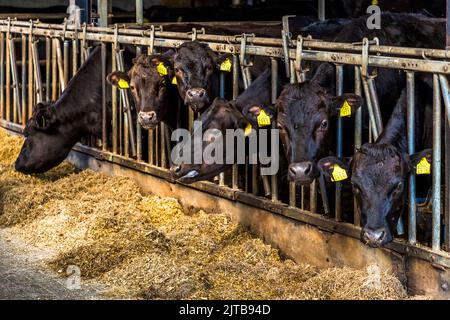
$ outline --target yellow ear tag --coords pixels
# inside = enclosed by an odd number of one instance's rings
[[[231,68],[232,66],[231,62],[229,58],[226,59],[226,60],[221,63],[220,67],[220,71],[222,71],[231,72]]]
[[[378,0],[372,0],[372,5],[378,5]]]
[[[117,84],[120,89],[127,89],[129,88],[129,84],[126,80],[122,79],[120,79]]]
[[[429,162],[426,157],[423,157],[417,165],[416,168],[416,174],[419,175],[430,174],[431,172],[431,166]]]
[[[336,182],[344,180],[348,178],[348,176],[346,170],[342,168],[337,164],[335,164],[333,169],[332,176],[331,178],[332,182]]]
[[[177,85],[177,79],[175,76],[172,78],[172,82],[171,82],[173,85]]]
[[[348,100],[345,100],[340,110],[340,117],[347,117],[351,116],[352,112],[351,107],[347,101]]]
[[[244,130],[244,134],[246,137],[249,136],[252,132],[252,126],[249,122]]]
[[[161,62],[157,65],[156,69],[160,76],[164,76],[168,74],[167,68],[164,66],[163,62]]]
[[[260,113],[257,117],[258,126],[261,127],[267,126],[271,124],[271,122],[270,118],[262,108],[260,111]]]

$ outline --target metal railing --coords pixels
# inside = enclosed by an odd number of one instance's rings
[[[112,70],[123,70],[124,66],[120,45],[135,45],[139,52],[153,53],[156,49],[175,48],[184,42],[196,39],[206,43],[216,52],[231,53],[233,57],[233,71],[230,75],[233,81],[232,95],[224,98],[237,98],[239,74],[247,87],[251,82],[248,58],[255,55],[270,57],[272,72],[272,103],[276,101],[278,67],[281,60],[288,56],[291,83],[303,81],[302,61],[316,61],[329,62],[336,65],[336,82],[337,94],[343,93],[343,65],[354,65],[355,93],[364,95],[370,116],[370,139],[375,140],[383,128],[374,80],[368,73],[368,67],[396,69],[406,71],[408,111],[408,151],[411,155],[414,151],[414,76],[417,72],[433,73],[434,90],[433,122],[432,201],[432,244],[430,248],[417,244],[416,223],[415,175],[409,177],[408,241],[397,240],[387,246],[398,252],[423,258],[433,263],[450,267],[450,256],[442,249],[449,250],[450,220],[448,180],[450,176],[448,150],[441,150],[441,100],[444,101],[445,124],[447,129],[450,122],[450,97],[447,76],[450,72],[450,52],[444,50],[380,46],[376,40],[363,39],[357,44],[327,42],[300,36],[284,44],[282,39],[260,38],[249,35],[228,36],[207,34],[194,30],[190,32],[165,32],[162,27],[152,27],[146,30],[128,28],[123,26],[105,27],[82,26],[78,29],[66,24],[59,25],[34,22],[0,20],[0,114],[3,126],[12,129],[24,124],[36,102],[57,98],[77,69],[88,56],[90,43],[101,42],[104,80],[106,76],[106,51],[112,50]],[[262,178],[262,191],[258,185],[258,165],[240,167],[235,165],[229,174],[222,174],[216,183],[205,182],[194,183],[192,187],[223,197],[253,205],[320,228],[358,238],[360,233],[361,215],[354,209],[353,225],[342,221],[341,195],[340,186],[336,187],[334,219],[318,213],[318,200],[322,201],[324,212],[330,216],[330,200],[326,196],[324,179],[315,180],[309,188],[305,187],[298,188],[292,183],[283,187],[277,184],[277,177]],[[105,110],[106,90],[112,90],[112,120],[110,125],[103,116],[103,137],[83,139],[83,143],[76,146],[78,150],[115,163],[155,175],[174,182],[168,170],[169,158],[168,144],[169,132],[164,124],[146,132],[136,123],[132,123],[131,107],[126,94],[118,92],[103,81],[103,110]],[[355,113],[355,150],[363,144],[361,109]],[[337,156],[344,156],[342,148],[342,119],[337,122]],[[289,200],[282,204],[278,196],[280,188],[288,188]],[[445,179],[441,178],[441,155],[445,155]],[[445,222],[445,239],[441,240],[441,215]],[[21,44],[20,61],[14,49],[17,43]],[[112,133],[112,143],[108,145],[107,133]],[[39,49],[45,50],[45,59],[39,56]],[[144,133],[148,142],[147,148],[143,148]],[[441,197],[441,186],[444,185],[445,196]],[[239,176],[244,177],[244,183],[239,183]],[[193,121],[194,114],[190,113],[189,122]],[[296,201],[299,191],[300,203]],[[222,84],[226,75],[221,75]],[[148,148],[148,154],[142,154]]]

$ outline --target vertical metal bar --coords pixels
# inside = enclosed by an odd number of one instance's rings
[[[117,135],[117,88],[113,85],[111,89],[112,91],[112,96],[111,94],[112,104],[112,152],[116,155],[118,150]],[[114,41],[112,44],[112,55],[111,59],[112,63],[112,67],[111,72],[113,72],[117,70],[117,61],[116,63],[118,52],[117,43]],[[127,94],[122,92],[119,94]]]
[[[34,71],[36,90],[36,101],[38,102],[43,102],[42,85],[41,76],[39,60],[38,54],[37,41],[32,42],[32,51],[33,61]]]
[[[97,5],[97,9],[99,16],[99,26],[102,27],[107,27],[108,25],[108,0],[98,0]]]
[[[52,41],[52,76],[51,74],[52,82],[52,100],[56,100],[57,96],[57,64],[56,47],[56,43],[53,38]]]
[[[437,74],[433,74],[433,146],[432,169],[432,182],[433,186],[432,191],[432,250],[440,250],[440,227],[441,205],[441,192],[440,188],[441,182],[441,113],[441,100],[439,78]]]
[[[61,48],[60,40],[56,38],[53,39],[56,45],[56,55],[58,68],[60,84],[60,90],[62,93],[65,89],[67,84],[65,78],[63,62],[63,58]]]
[[[67,84],[69,79],[69,56],[70,42],[67,40],[66,39],[63,43],[63,67],[64,79],[64,83]]]
[[[219,97],[223,99],[225,98],[225,73],[221,71],[220,73],[219,86]],[[225,184],[225,173],[223,172],[219,174],[219,184],[220,186],[224,186]]]
[[[408,151],[410,155],[415,154],[415,102],[414,95],[415,85],[414,72],[407,72],[407,129]],[[408,208],[409,212],[409,221],[408,226],[409,244],[415,244],[416,242],[416,193],[415,174],[413,169],[409,176],[409,181],[408,196],[409,204]]]
[[[445,106],[446,113],[445,130],[445,167],[445,199],[444,203],[445,221],[445,242],[446,250],[450,252],[450,93],[449,84],[446,75],[439,75],[440,83]]]
[[[17,66],[16,54],[15,49],[14,38],[9,38],[9,45],[11,69],[13,92],[14,97],[13,110],[13,122],[16,123],[18,122],[18,119],[21,119],[21,110],[20,97],[21,97],[19,85],[19,80]]]
[[[318,19],[322,21],[325,20],[325,0],[318,0]]]
[[[293,207],[297,206],[296,205],[296,186],[295,182],[289,182],[289,205]],[[296,77],[295,64],[294,60],[291,60],[290,67],[290,73],[291,77],[290,78],[290,83],[293,84],[296,82]],[[298,69],[300,73],[301,70],[301,63],[300,63]]]
[[[26,85],[27,77],[26,79],[27,74],[26,65],[27,51],[26,53],[27,46],[27,42],[26,35],[22,33],[22,51],[21,58],[22,56],[21,79],[21,83],[22,105],[22,117],[21,121],[22,125],[26,124],[27,116],[26,107],[27,109],[26,98]]]
[[[46,94],[46,101],[50,101],[50,80],[51,60],[51,39],[48,37],[46,37],[46,82],[46,86],[45,90]]]
[[[34,94],[33,67],[32,45],[33,38],[32,35],[29,35],[28,42],[28,113],[29,117],[31,117],[33,109],[34,103]],[[52,100],[56,100],[56,97],[55,99]]]
[[[330,210],[328,198],[327,193],[324,176],[322,175],[320,175],[319,180],[319,186],[321,191],[322,201],[324,209],[324,211],[326,215],[330,215]]]
[[[341,204],[341,200],[342,182],[335,182],[335,218],[338,222],[342,220]],[[343,134],[343,127],[342,118],[338,116],[337,121],[337,148],[336,153],[338,158],[342,158],[343,154],[342,146]],[[336,95],[339,96],[343,94],[343,65],[336,65]]]
[[[136,23],[139,24],[143,24],[143,8],[144,10],[143,4],[143,0],[136,0]]]
[[[272,105],[276,103],[278,87],[278,62],[275,58],[271,58],[271,99]],[[271,176],[271,187],[272,201],[278,201],[278,179],[277,174]],[[272,124],[272,128],[276,128],[276,124],[274,121]]]
[[[11,121],[10,114],[11,105],[10,96],[10,85],[11,87],[10,78],[10,67],[9,38],[9,33],[7,33],[6,42],[6,93],[5,105],[6,111],[6,119],[7,121]]]
[[[355,113],[355,126],[354,131],[355,151],[361,147],[362,145],[362,108],[358,108]],[[362,95],[361,80],[360,68],[357,66],[354,67],[355,90],[355,94]],[[361,224],[361,213],[358,206],[357,207],[356,199],[354,196],[354,225],[359,227]]]
[[[371,100],[370,90],[369,87],[367,79],[366,80],[363,76],[362,78],[362,82],[368,110],[370,119],[371,131],[370,131],[375,141],[378,137],[379,133],[375,115],[374,110],[373,104]]]
[[[107,52],[106,43],[102,42],[101,45],[101,56],[102,78],[102,149],[103,151],[107,151],[107,114],[106,91],[106,72]]]
[[[446,105],[447,115],[447,120],[449,120],[445,122],[445,200],[444,204],[445,220],[446,221],[445,228],[445,242],[446,250],[450,252],[450,122],[450,99],[449,92],[448,81],[446,81],[446,93],[444,99],[447,103]],[[446,49],[449,50],[450,48],[450,0],[446,0]],[[446,76],[440,75],[441,82],[442,84],[442,78],[447,80]],[[444,87],[441,83],[442,88]]]
[[[372,101],[373,110],[376,122],[377,128],[379,135],[383,130],[383,126],[380,108],[376,90],[376,87],[374,78],[369,78],[367,79],[371,103]]]
[[[160,134],[161,140],[160,144],[161,150],[160,149],[161,159],[161,167],[165,168],[167,166],[166,155],[166,145],[165,134],[166,128],[165,130],[165,125],[162,121],[160,124]]]
[[[0,34],[0,118],[4,119],[4,113],[5,107],[4,94],[5,84],[4,80],[5,70],[5,40],[5,35],[2,31]]]
[[[239,74],[239,58],[236,54],[234,55],[233,56],[233,78],[232,93],[233,99],[237,99],[237,98],[239,94],[239,78],[238,80]],[[239,172],[237,163],[232,166],[232,187],[233,189],[237,189],[239,188],[238,181],[238,176]]]
[[[78,41],[79,40],[75,39],[73,40],[72,41],[72,77],[74,77],[78,69]]]

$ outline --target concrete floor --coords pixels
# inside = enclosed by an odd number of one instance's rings
[[[51,252],[47,252],[28,246],[6,229],[0,229],[0,300],[7,300],[11,299],[24,300],[83,300],[102,299],[101,295],[102,287],[99,285],[88,284],[81,282],[81,289],[68,289],[67,282],[67,276],[64,274],[60,275],[49,270],[44,267],[44,261],[51,256]]]

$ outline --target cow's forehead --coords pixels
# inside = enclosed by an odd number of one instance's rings
[[[352,178],[359,181],[364,187],[379,187],[383,189],[392,181],[396,181],[403,176],[402,163],[402,159],[397,155],[387,155],[382,158],[377,158],[371,155],[361,153],[357,153],[353,160],[353,169]]]

